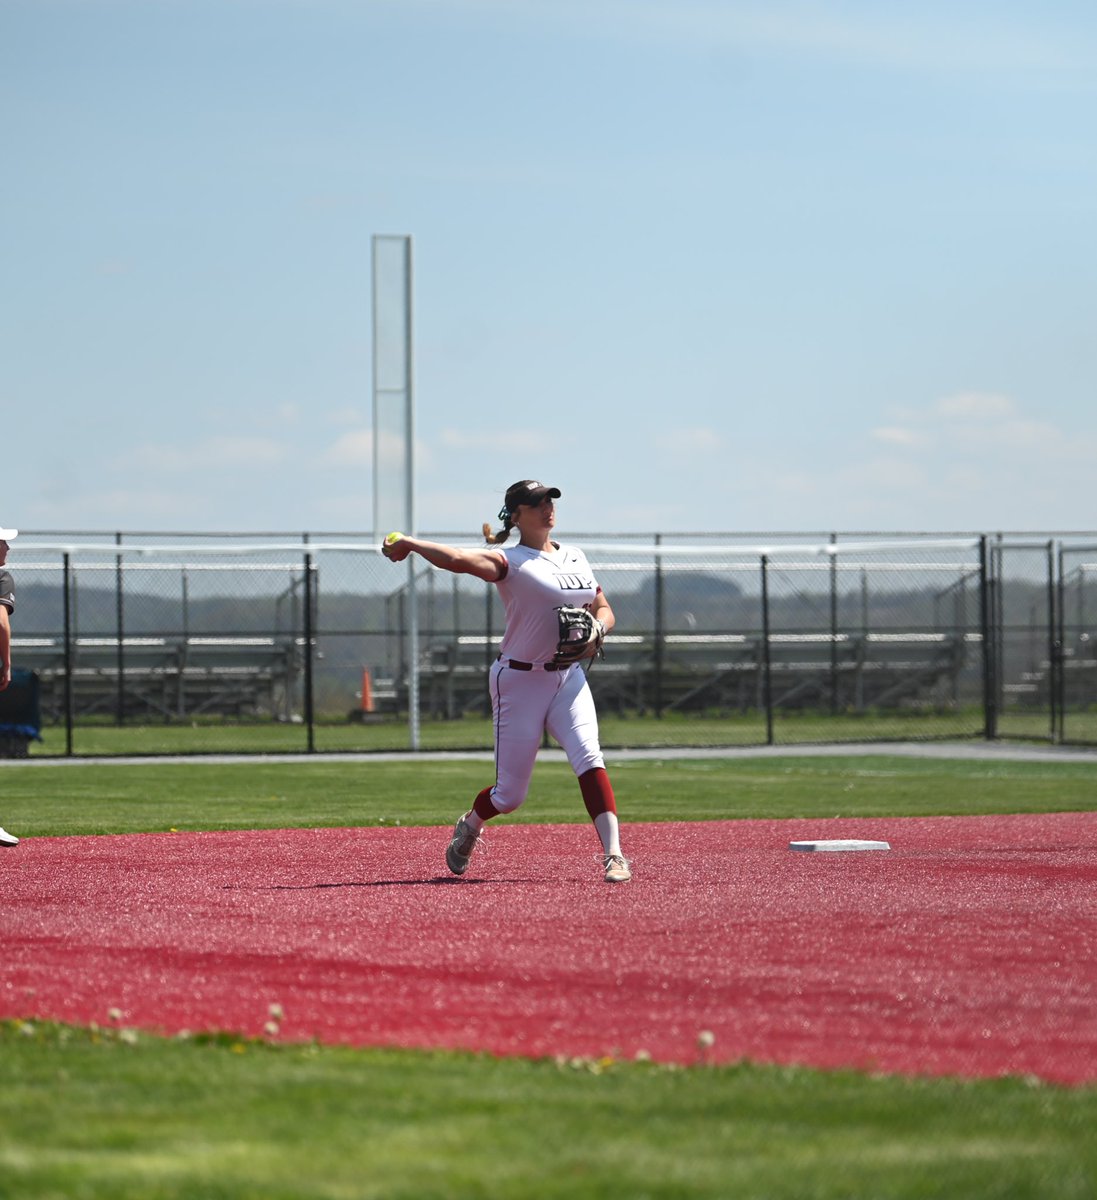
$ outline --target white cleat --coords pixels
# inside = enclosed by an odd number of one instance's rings
[[[464,874],[468,867],[470,858],[480,839],[480,834],[473,831],[462,816],[456,824],[453,836],[446,850],[446,862],[449,869],[452,873],[459,876]]]
[[[602,860],[605,871],[604,880],[608,883],[628,882],[631,878],[631,871],[629,861],[621,855],[605,855]]]
[[[9,847],[13,847],[19,844],[19,838],[8,833],[2,828],[0,828],[0,846]]]

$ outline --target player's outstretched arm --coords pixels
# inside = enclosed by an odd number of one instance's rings
[[[403,535],[394,538],[390,533],[381,547],[384,556],[394,562],[402,561],[411,553],[417,553],[433,566],[459,574],[468,574],[495,583],[503,574],[505,559],[499,552],[486,549],[462,549]]]

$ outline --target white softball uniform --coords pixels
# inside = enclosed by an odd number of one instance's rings
[[[506,627],[499,658],[490,669],[490,691],[493,708],[496,769],[496,783],[491,802],[501,813],[516,810],[526,798],[537,754],[545,729],[561,745],[576,776],[603,765],[596,711],[584,671],[577,663],[559,670],[549,668],[558,640],[556,608],[562,605],[589,606],[600,591],[583,551],[562,545],[548,553],[520,545],[503,551],[508,569],[497,585],[506,613]]]

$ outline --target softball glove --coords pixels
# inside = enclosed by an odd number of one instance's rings
[[[569,664],[593,657],[600,652],[605,635],[605,626],[586,609],[572,606],[560,606],[555,609],[558,620],[558,641],[553,661],[560,664]]]

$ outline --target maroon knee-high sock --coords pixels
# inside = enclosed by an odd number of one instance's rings
[[[474,802],[473,810],[484,822],[501,814],[493,805],[491,799],[492,785],[482,790],[477,796]]]
[[[615,796],[607,773],[604,767],[590,769],[579,777],[579,783],[586,808],[593,821],[604,812],[616,813]]]

